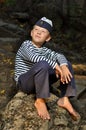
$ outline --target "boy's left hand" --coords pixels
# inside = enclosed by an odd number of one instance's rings
[[[60,65],[64,78],[64,83],[69,83],[71,81],[72,75],[67,66],[66,65],[62,65],[61,67]]]

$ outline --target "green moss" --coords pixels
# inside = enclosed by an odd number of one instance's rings
[[[16,2],[16,0],[5,0],[5,5],[8,6],[14,5]]]

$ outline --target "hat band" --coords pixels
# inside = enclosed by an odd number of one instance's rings
[[[36,22],[35,26],[36,25],[46,29],[51,33],[52,32],[52,28],[50,24],[42,20],[38,20],[40,21]]]

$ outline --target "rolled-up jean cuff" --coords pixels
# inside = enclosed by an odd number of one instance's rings
[[[71,97],[75,97],[76,96],[76,92],[75,88],[72,88],[72,86],[68,86],[67,90],[66,91],[65,95],[62,96]]]

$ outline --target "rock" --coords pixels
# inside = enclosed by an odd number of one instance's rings
[[[39,129],[40,130],[49,130],[49,121],[47,119]]]
[[[51,93],[51,97],[47,100],[47,104],[48,108],[51,118],[51,120],[45,120],[45,121],[41,119],[38,115],[34,105],[35,97],[35,95],[31,94],[32,95],[28,95],[22,92],[18,92],[13,98],[7,105],[2,115],[3,116],[4,124],[3,130],[34,130],[56,130],[56,128],[63,130],[69,130],[70,123],[71,121],[71,125],[73,128],[73,123],[76,122],[72,120],[67,111],[62,108],[58,107],[56,103],[57,99],[59,98],[52,94]]]
[[[15,32],[16,34],[18,30],[18,33],[20,31],[24,32],[23,28],[20,27],[16,24],[11,23],[6,21],[7,20],[3,21],[1,18],[0,21],[0,27],[4,27],[4,29],[8,29],[9,32],[9,30],[14,32],[13,33]]]
[[[54,123],[55,125],[59,125],[66,126],[68,125],[68,121],[66,117],[64,115],[62,116],[61,116],[57,118],[55,118]]]
[[[24,13],[23,11],[23,13],[19,12],[15,12],[11,14],[11,17],[19,19],[23,19],[26,20],[24,19],[28,20],[29,18],[29,17],[28,13]]]
[[[85,75],[86,75],[86,64],[75,64],[77,65],[73,64],[74,71],[76,74]]]
[[[86,125],[81,125],[80,130],[86,130]]]
[[[17,47],[18,41],[21,39],[17,38],[11,38],[7,37],[9,38],[0,38],[0,48],[5,50],[9,52],[13,52],[14,50],[17,51]]]

